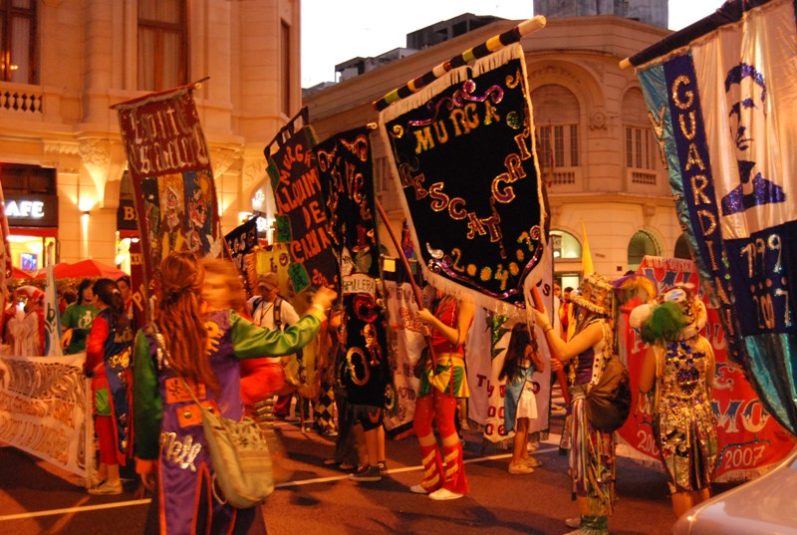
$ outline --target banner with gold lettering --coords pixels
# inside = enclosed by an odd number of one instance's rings
[[[793,120],[797,109],[797,32],[794,0],[737,0],[726,2],[716,13],[631,58],[643,87],[652,119],[668,164],[671,186],[676,198],[677,211],[696,256],[702,279],[710,281],[728,339],[730,358],[744,366],[768,411],[793,434],[797,434],[797,301],[790,281],[797,280],[797,202],[790,196],[797,191],[797,121]]]
[[[416,254],[421,258],[425,278],[437,287],[453,294],[467,293],[478,305],[505,313],[514,313],[515,305],[523,305],[523,281],[540,262],[544,245],[543,229],[547,211],[535,156],[534,129],[522,46],[516,44],[444,74],[416,93],[380,111],[380,130],[389,148],[388,156],[409,226]]]
[[[143,262],[146,287],[163,260],[172,251],[187,251],[197,255],[217,257],[222,254],[223,245],[214,180],[207,145],[192,95],[193,85],[156,93],[115,105],[117,111],[135,195],[137,217],[143,252]]]
[[[307,111],[305,107],[291,122],[281,129],[275,138],[264,150],[278,214],[276,221],[277,228],[275,241],[288,244],[292,262],[288,269],[294,291],[298,294],[309,288],[321,286],[337,287],[339,283],[338,263],[332,248],[330,224],[323,196],[313,149],[315,142],[313,132],[307,121]]]
[[[752,479],[767,472],[783,460],[793,449],[797,442],[766,410],[739,366],[728,358],[728,345],[724,329],[720,326],[718,309],[707,303],[708,320],[703,335],[709,340],[714,351],[716,368],[712,393],[712,407],[716,418],[719,450],[714,473],[714,481],[736,481]],[[659,465],[659,454],[653,432],[651,415],[647,411],[635,410],[617,432],[618,442],[618,454]],[[691,260],[645,256],[637,272],[656,282],[659,292],[665,292],[680,283],[698,284],[697,268]],[[638,407],[638,382],[646,347],[639,334],[628,326],[628,315],[633,307],[623,307],[620,336],[626,342],[619,347],[625,351],[632,387],[632,407]]]
[[[90,391],[82,369],[85,353],[59,357],[30,357],[8,356],[0,357],[0,440],[77,475],[85,477],[89,469],[88,463],[93,461],[93,441],[86,438],[93,435],[92,418],[92,406],[89,395]]]

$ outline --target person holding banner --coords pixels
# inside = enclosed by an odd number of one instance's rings
[[[689,288],[674,288],[663,295],[663,304],[649,309],[649,316],[641,322],[642,339],[652,345],[646,353],[639,380],[640,393],[654,392],[653,415],[654,434],[668,479],[674,513],[678,518],[694,506],[710,497],[710,483],[718,452],[716,423],[711,403],[711,390],[714,378],[715,360],[711,343],[699,333],[706,324],[707,312],[702,300]]]
[[[202,427],[201,414],[194,407],[194,396],[217,408],[224,418],[239,419],[243,416],[240,387],[239,359],[290,353],[310,342],[316,334],[336,294],[333,290],[321,287],[315,294],[307,313],[295,324],[282,331],[257,327],[231,310],[206,311],[202,295],[210,301],[212,293],[229,292],[226,282],[218,277],[205,281],[203,268],[190,253],[171,253],[162,262],[159,274],[157,319],[145,329],[140,330],[135,340],[134,399],[136,468],[146,488],[156,494],[147,523],[147,532],[176,533],[266,533],[260,508],[236,509],[213,494],[213,469]],[[184,381],[190,382],[195,393],[192,397],[184,385]]]
[[[464,348],[475,312],[475,305],[467,300],[458,300],[451,296],[444,296],[439,290],[436,295],[439,301],[433,313],[425,307],[418,311],[418,318],[431,329],[430,358],[422,372],[413,425],[420,446],[424,473],[422,481],[409,489],[413,492],[428,495],[435,500],[458,499],[468,493],[469,487],[464,468],[463,449],[456,427],[456,415],[458,400],[470,396],[465,373]],[[432,428],[433,419],[442,438],[442,458]]]
[[[567,519],[565,523],[570,527],[577,528],[571,535],[589,534],[593,535],[608,534],[608,517],[612,512],[615,499],[615,445],[613,433],[604,433],[593,427],[586,415],[585,397],[589,385],[598,383],[606,363],[611,358],[613,350],[613,314],[615,299],[613,286],[602,276],[596,273],[583,278],[578,295],[571,294],[570,300],[574,307],[575,331],[567,342],[557,335],[549,321],[547,311],[534,308],[535,322],[542,328],[553,358],[565,363],[570,363],[568,377],[569,388],[571,395],[570,410],[572,419],[569,428],[570,441],[569,468],[573,492],[577,499],[580,517]]]
[[[535,371],[543,370],[544,365],[539,354],[536,341],[530,334],[528,326],[524,323],[517,323],[512,329],[499,379],[506,379],[504,403],[505,432],[515,431],[513,442],[513,453],[508,468],[509,474],[526,474],[532,472],[541,462],[528,455],[528,433],[530,420],[538,418],[536,399],[534,392],[532,376]]]
[[[92,388],[94,395],[94,423],[99,445],[100,465],[98,471],[89,482],[89,493],[95,495],[119,495],[123,490],[118,466],[126,464],[129,433],[129,409],[128,396],[131,377],[130,364],[131,349],[134,334],[130,320],[126,313],[124,300],[115,282],[106,278],[101,278],[94,283],[92,290],[99,312],[92,322],[92,326],[86,341],[86,358],[84,362],[84,373],[92,379]]]

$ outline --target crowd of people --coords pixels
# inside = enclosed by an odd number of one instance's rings
[[[316,431],[335,440],[333,454],[323,463],[350,472],[354,481],[379,481],[387,470],[382,409],[349,402],[344,377],[347,372],[345,315],[334,291],[319,287],[303,316],[279,295],[276,274],[268,273],[258,277],[255,296],[248,298],[236,267],[226,260],[197,260],[192,255],[173,253],[162,262],[155,285],[154,316],[149,325],[137,325],[131,307],[129,278],[84,280],[74,290],[62,288],[60,299],[64,354],[86,352],[84,372],[91,380],[99,466],[87,482],[90,494],[110,495],[123,493],[121,467],[134,465],[143,489],[157,496],[148,520],[151,531],[182,532],[188,527],[238,532],[264,532],[263,517],[254,510],[236,510],[213,495],[212,467],[193,396],[214,407],[226,418],[287,416],[295,388],[286,378],[284,355],[298,354],[313,339],[320,346]],[[566,287],[553,317],[544,310],[534,311],[531,325],[541,329],[543,341],[526,322],[513,325],[499,378],[505,381],[505,429],[514,433],[509,474],[530,474],[541,462],[529,454],[529,423],[539,417],[531,375],[544,369],[540,344],[548,344],[553,372],[566,371],[569,403],[564,431],[572,488],[580,515],[565,521],[575,534],[606,534],[615,499],[615,436],[592,425],[585,400],[615,352],[617,287],[597,274],[584,278],[578,291]],[[707,498],[717,446],[709,396],[714,364],[710,343],[698,333],[705,323],[705,309],[692,289],[677,288],[632,315],[632,324],[650,345],[638,386],[650,401],[643,409],[651,412],[676,515]],[[473,322],[474,304],[439,292],[431,305],[420,307],[416,317],[427,330],[429,350],[415,368],[420,380],[413,424],[423,470],[418,482],[408,490],[440,501],[460,498],[469,492],[458,412],[469,393],[463,349]],[[6,314],[6,335],[17,354],[40,354],[43,291],[26,290]],[[301,397],[294,402],[297,410],[304,411]]]

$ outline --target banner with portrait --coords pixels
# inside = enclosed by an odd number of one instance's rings
[[[755,478],[777,465],[797,444],[795,440],[768,412],[745,377],[744,370],[729,358],[727,339],[719,318],[719,311],[707,302],[708,320],[703,334],[710,342],[714,351],[716,366],[712,396],[712,405],[717,423],[719,451],[714,474],[715,481],[735,481]],[[622,309],[621,334],[631,380],[632,412],[624,426],[618,430],[618,454],[628,456],[655,466],[659,466],[659,453],[651,426],[652,418],[648,411],[640,410],[638,382],[646,347],[637,332],[628,327],[628,316],[632,307]],[[697,266],[688,260],[645,256],[637,272],[656,282],[660,294],[680,283],[698,284]]]
[[[797,301],[790,282],[797,279],[797,202],[790,196],[797,191],[797,121],[793,120],[797,106],[797,26],[794,0],[727,1],[711,16],[632,57],[667,164],[677,210],[696,257],[702,278],[710,282],[726,332],[730,359],[744,367],[769,413],[793,434],[797,434],[797,327]]]
[[[67,356],[30,357],[0,356],[0,441],[24,451],[79,476],[85,477],[94,457],[91,392],[90,387],[83,374],[84,353]]]
[[[244,285],[247,295],[251,295],[256,287],[250,283],[247,274],[246,257],[253,252],[258,245],[258,238],[257,217],[253,217],[240,225],[225,235],[225,239],[232,261],[236,266],[243,277]]]
[[[169,91],[151,94],[115,105],[126,152],[131,179],[135,193],[136,211],[142,245],[145,288],[149,285],[162,260],[171,252],[184,251],[203,256],[219,257],[223,252],[223,243],[215,187],[207,144],[201,126],[192,93],[193,86],[185,86]]]
[[[291,259],[289,271],[293,288],[297,294],[310,288],[322,286],[337,287],[339,283],[338,263],[332,248],[330,223],[322,192],[322,187],[313,149],[315,141],[312,129],[307,123],[306,107],[284,127],[264,150],[277,210],[275,241],[289,244]],[[298,127],[300,121],[304,126]]]
[[[380,131],[389,149],[388,158],[408,223],[416,255],[421,259],[425,278],[436,287],[455,296],[465,294],[478,305],[506,314],[519,315],[516,305],[524,305],[523,281],[540,262],[544,245],[543,227],[547,214],[535,153],[534,130],[523,49],[516,44],[447,72],[416,93],[380,111]]]

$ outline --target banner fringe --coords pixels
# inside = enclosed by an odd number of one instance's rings
[[[534,132],[533,110],[528,87],[527,69],[522,45],[515,43],[467,65],[452,70],[437,79],[419,91],[390,105],[379,113],[378,129],[393,176],[404,217],[409,220],[410,209],[404,194],[400,176],[387,129],[387,123],[400,116],[422,106],[440,92],[452,86],[500,67],[513,59],[519,59],[522,71],[522,82],[525,87],[525,95],[529,113],[529,129]],[[499,314],[508,316],[513,321],[531,322],[531,310],[519,307],[463,286],[431,271],[422,260],[420,263],[424,278],[436,288],[457,298],[467,297],[477,305]],[[545,229],[548,214],[543,192],[544,182],[540,170],[537,156],[535,135],[531,135],[534,164],[537,177],[537,197],[540,201],[541,223]],[[541,260],[520,283],[520,289],[526,288],[526,280],[538,281]],[[423,251],[413,224],[409,224],[409,228],[414,247],[421,259]],[[543,232],[542,239],[543,249],[547,249],[547,237]]]

